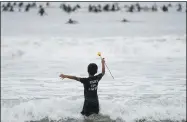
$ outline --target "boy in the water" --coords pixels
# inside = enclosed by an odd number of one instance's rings
[[[81,81],[79,82],[83,83],[84,87],[84,99],[85,97],[83,109],[81,113],[83,115],[88,116],[92,114],[98,114],[99,112],[99,102],[98,98],[97,91],[98,84],[101,79],[105,73],[105,62],[104,58],[101,59],[102,65],[102,73],[101,73],[97,75],[95,75],[97,72],[98,68],[96,64],[94,63],[90,63],[88,66],[88,70],[87,68],[89,76],[88,78],[82,78],[74,76],[67,75],[61,74],[60,77],[63,78],[67,78],[72,79],[77,81]]]

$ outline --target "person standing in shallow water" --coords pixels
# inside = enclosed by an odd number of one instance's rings
[[[41,17],[42,16],[45,14],[46,15],[48,14],[46,13],[44,8],[41,6],[40,5],[40,10],[39,8],[38,15],[39,13]]]
[[[104,76],[105,72],[105,62],[104,58],[101,59],[102,67],[102,73],[101,73],[97,75],[94,75],[97,73],[98,67],[95,63],[91,63],[89,64],[87,69],[88,73],[89,76],[86,78],[82,78],[74,76],[62,74],[59,76],[63,79],[66,78],[74,80],[79,81],[83,84],[84,88],[84,99],[85,97],[83,108],[81,112],[82,115],[89,116],[92,114],[98,114],[99,112],[99,101],[97,93],[98,84],[102,77]]]

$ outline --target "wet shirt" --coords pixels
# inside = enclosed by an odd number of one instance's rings
[[[98,83],[101,79],[103,76],[103,75],[101,72],[100,74],[86,78],[80,78],[80,82],[83,83],[84,87],[84,94],[85,100],[97,100],[98,98],[97,93]]]

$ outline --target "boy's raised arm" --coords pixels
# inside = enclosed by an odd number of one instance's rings
[[[80,81],[80,78],[75,76],[67,75],[61,74],[59,77],[63,78],[62,79],[66,78],[74,80]]]
[[[101,63],[102,61],[102,73],[104,76],[105,72],[105,61],[103,57]]]

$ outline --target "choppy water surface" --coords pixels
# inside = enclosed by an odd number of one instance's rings
[[[1,112],[2,122],[22,122],[26,121],[39,122],[76,122],[103,121],[107,122],[112,121],[120,122],[127,121],[147,122],[154,121],[165,122],[186,121],[186,39],[186,13],[180,13],[174,12],[164,13],[160,12],[154,13],[135,13],[131,14],[122,12],[93,14],[85,12],[79,12],[69,15],[62,12],[58,9],[46,9],[49,15],[44,17],[37,16],[34,10],[28,13],[2,13],[1,30],[2,32],[1,43]],[[101,65],[100,60],[97,56],[97,51],[101,51],[115,79],[113,80],[108,71],[99,84],[98,90],[100,105],[100,116],[94,116],[84,119],[80,114],[83,104],[83,87],[81,83],[67,79],[62,80],[58,77],[60,73],[68,74],[85,77],[87,76],[87,65],[92,62],[97,63],[101,72]],[[64,24],[70,16],[79,21],[79,24],[73,25]],[[125,17],[132,21],[128,23],[121,23],[120,20]]]

